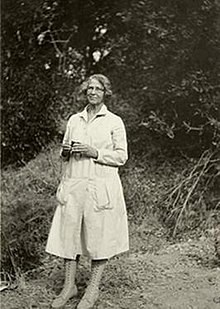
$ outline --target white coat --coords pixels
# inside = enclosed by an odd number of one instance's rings
[[[101,109],[94,118],[88,121],[86,107],[83,112],[72,115],[68,121],[63,143],[71,143],[71,141],[77,141],[92,146],[98,150],[98,159],[83,157],[71,156],[65,167],[65,173],[57,192],[58,205],[55,212],[46,247],[46,252],[65,258],[75,259],[77,255],[85,255],[93,259],[103,259],[108,258],[125,251],[129,250],[128,237],[128,230],[127,215],[122,186],[118,172],[118,167],[123,165],[127,159],[127,145],[125,127],[120,117],[110,112],[104,104]]]

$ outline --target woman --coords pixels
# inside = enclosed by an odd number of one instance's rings
[[[64,258],[65,264],[65,280],[63,289],[53,302],[51,307],[56,308],[61,307],[72,297],[77,295],[77,288],[75,284],[75,277],[78,260],[80,255],[88,256],[91,260],[91,278],[84,295],[77,308],[82,309],[92,308],[98,298],[99,292],[99,286],[104,268],[108,259],[120,253],[129,250],[127,216],[121,183],[118,172],[118,167],[123,165],[127,159],[127,145],[125,128],[121,118],[110,112],[104,103],[112,94],[109,79],[102,74],[96,74],[89,77],[82,85],[83,90],[88,104],[82,112],[72,115],[69,119],[64,137],[61,156],[66,163],[64,175],[57,192],[57,196],[59,203],[54,216],[46,248],[47,252]]]

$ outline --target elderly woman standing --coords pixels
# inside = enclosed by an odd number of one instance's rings
[[[65,264],[65,282],[61,292],[52,303],[53,308],[60,308],[72,297],[77,295],[77,288],[75,284],[75,277],[79,255],[85,255],[91,259],[91,278],[83,297],[78,305],[77,309],[88,309],[93,307],[99,295],[99,286],[104,268],[108,259],[129,249],[128,240],[128,233],[127,216],[122,187],[117,168],[121,166],[127,161],[127,145],[125,128],[121,118],[108,110],[105,104],[107,97],[111,96],[111,86],[108,78],[100,74],[96,74],[89,77],[82,85],[88,104],[82,112],[72,115],[68,121],[62,147],[61,156],[65,162],[65,172],[57,192],[57,198],[59,203],[54,216],[46,248],[47,252],[64,258]]]

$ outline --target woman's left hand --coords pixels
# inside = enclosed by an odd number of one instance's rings
[[[87,144],[75,143],[72,147],[71,153],[74,155],[75,154],[80,154],[81,156],[85,156],[91,158],[97,159],[98,157],[98,152],[96,148],[95,150],[95,148],[88,145]]]

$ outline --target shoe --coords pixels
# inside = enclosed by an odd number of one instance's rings
[[[99,289],[94,287],[93,286],[93,290],[91,287],[88,287],[83,297],[77,307],[77,309],[91,309],[93,308],[95,304],[98,299],[99,295]]]
[[[76,285],[71,289],[66,290],[64,288],[61,293],[54,299],[51,305],[51,307],[55,309],[62,308],[68,301],[70,299],[73,297],[77,296],[78,292]]]
[[[99,296],[99,287],[101,280],[102,274],[107,261],[106,259],[104,260],[92,260],[91,266],[91,270],[92,270],[90,282],[83,297],[77,307],[77,309],[92,309],[96,302]]]
[[[52,308],[60,308],[64,306],[70,298],[71,298],[77,295],[78,293],[77,287],[76,287],[75,283],[75,279],[77,263],[75,260],[67,260],[66,258],[65,263],[65,279],[63,288],[61,292],[53,301],[51,305]]]

